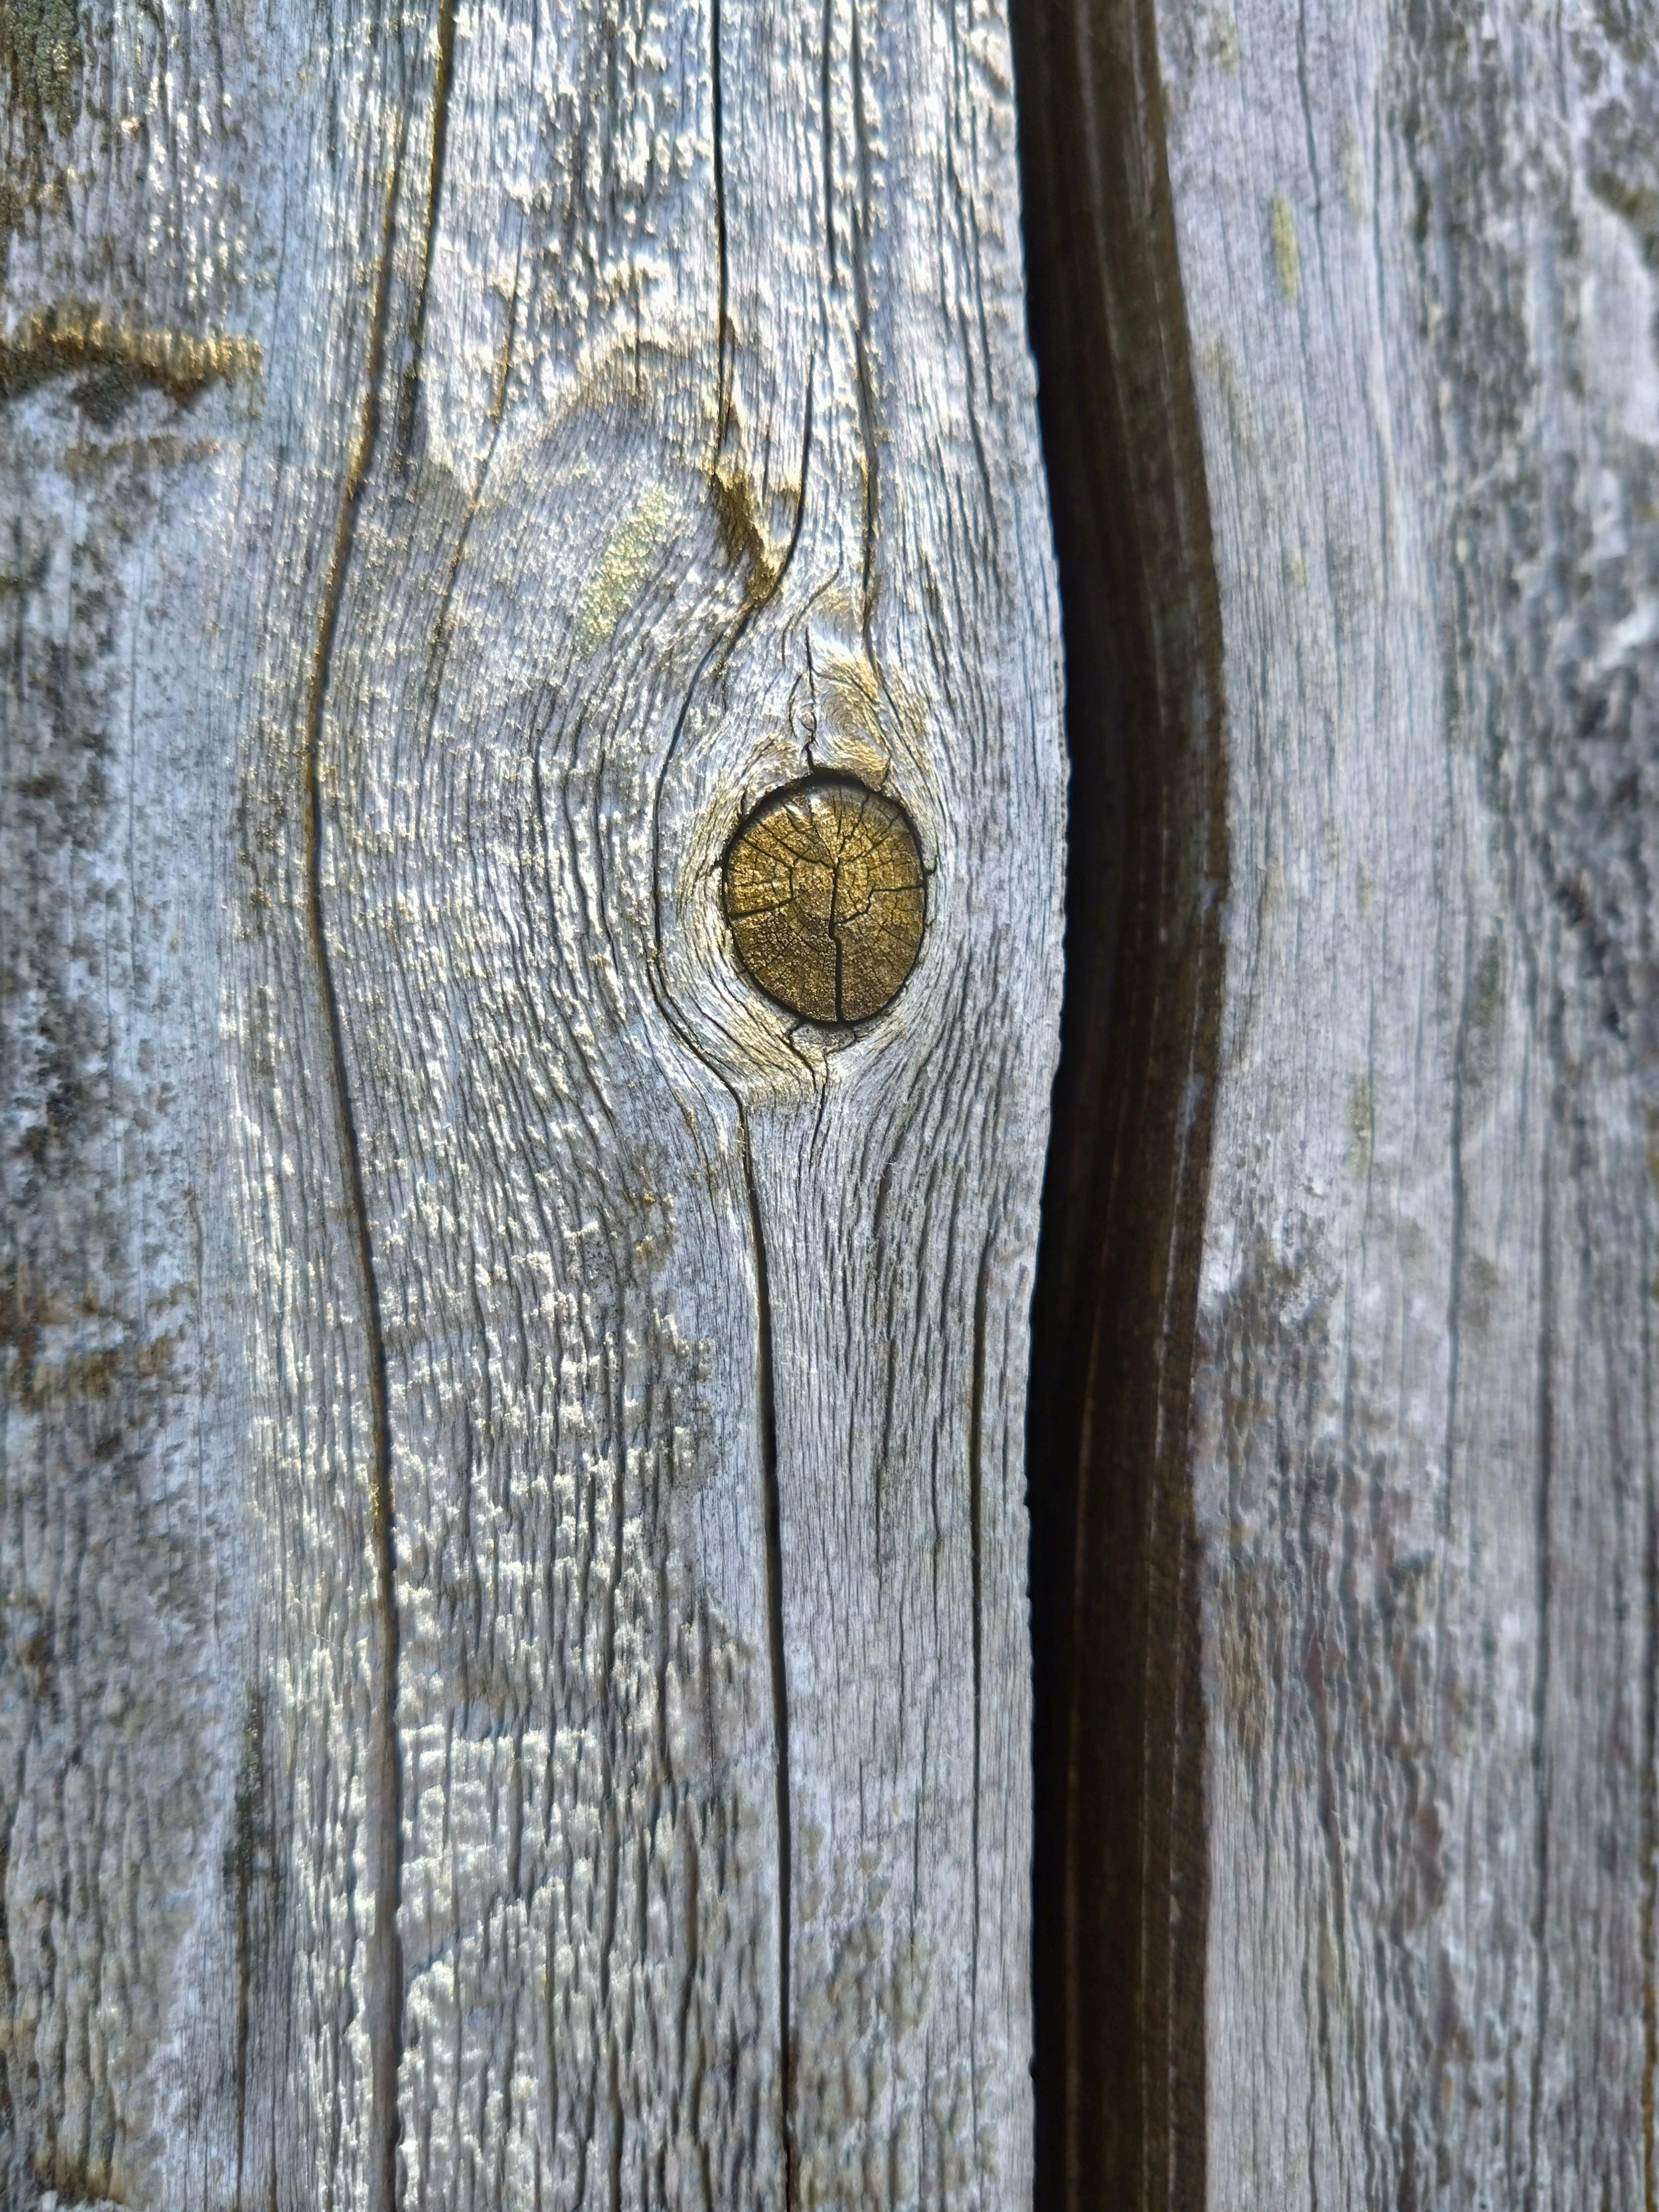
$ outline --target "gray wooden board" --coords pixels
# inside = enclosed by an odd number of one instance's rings
[[[1231,12],[1164,4],[1158,15],[1174,214],[1203,430],[1224,636],[1230,815],[1228,966],[1204,1278],[1197,1454],[1208,1720],[1207,2198],[1215,2207],[1650,2207],[1654,2202],[1655,1546],[1656,863],[1659,863],[1659,70],[1650,16],[1614,5],[1365,6],[1340,15],[1255,1]]]
[[[331,20],[297,8],[9,17],[3,382],[7,1358],[0,1572],[0,2191],[152,2205],[1018,2204],[1029,2191],[1028,1739],[1022,1392],[1036,1203],[1057,1012],[1061,788],[1054,591],[1022,318],[1007,40],[1000,10],[525,6]],[[883,781],[910,810],[931,873],[921,959],[891,1011],[854,1035],[794,1027],[732,967],[717,864],[746,798],[817,765]]]
[[[42,15],[39,50],[8,49],[4,779],[6,1374],[0,1712],[4,1899],[0,2112],[7,2202],[30,2203],[43,2181],[67,2197],[186,2206],[269,2198],[279,2156],[289,2203],[367,2193],[372,2101],[365,2032],[363,1780],[374,1701],[368,1471],[358,1402],[365,1348],[309,935],[303,811],[304,701],[368,342],[368,292],[356,277],[388,161],[387,50],[368,36],[336,49],[325,102],[311,26],[123,14],[113,22]],[[282,225],[308,179],[316,217]],[[55,100],[31,113],[31,68]]]

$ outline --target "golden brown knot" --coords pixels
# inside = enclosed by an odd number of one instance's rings
[[[898,804],[848,775],[823,774],[772,793],[744,818],[728,848],[724,864],[724,905],[743,966],[767,994],[793,1012],[817,1022],[850,1024],[874,1016],[892,1000],[915,963],[925,921],[925,879],[915,834]]]

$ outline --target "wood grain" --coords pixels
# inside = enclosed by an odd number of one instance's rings
[[[380,240],[398,55],[369,32],[335,46],[324,101],[309,23],[43,12],[41,52],[8,51],[5,805],[7,1348],[3,1550],[3,1922],[0,2118],[7,2202],[29,2205],[45,2185],[69,2200],[187,2205],[365,2197],[376,2164],[366,1945],[374,1907],[364,1802],[375,1692],[371,1460],[362,1449],[363,1317],[326,1079],[305,861],[302,721],[374,315],[356,272]]]
[[[1015,2205],[1029,2190],[1029,1719],[1023,1439],[1026,1320],[1057,1000],[1061,787],[1054,594],[1023,321],[1006,33],[1000,12],[451,4],[337,26],[295,6],[59,20],[0,49],[8,88],[6,712],[7,1305],[0,2193],[160,2205]],[[891,1008],[845,1038],[794,1026],[735,964],[719,896],[719,857],[764,789],[823,768],[892,789],[921,833],[932,920],[914,975]]]
[[[1656,1595],[1654,1412],[1656,664],[1655,50],[1632,15],[1570,3],[1487,10],[1376,5],[1338,19],[1277,5],[1157,10],[1170,188],[1204,443],[1224,652],[1230,876],[1224,1009],[1202,1285],[1195,1481],[1201,1534],[1208,1769],[1207,2197],[1217,2207],[1653,2203]]]
[[[1038,1638],[1039,2193],[1066,2204],[1651,2206],[1655,2199],[1656,1582],[1653,1292],[1656,322],[1656,81],[1650,27],[1619,7],[1300,8],[1018,9],[1034,308],[1063,580],[1075,784],[1066,1014],[1039,1286],[1033,1459]],[[1224,977],[1209,976],[1194,897],[1218,896]],[[1219,1037],[1180,1019],[1194,972]]]

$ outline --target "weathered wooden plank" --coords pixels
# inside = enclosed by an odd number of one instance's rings
[[[679,129],[633,171],[591,173],[556,138],[527,210],[495,121],[503,88],[477,37],[458,38],[409,450],[383,442],[367,486],[330,686],[328,907],[378,1270],[385,1279],[404,1771],[405,2163],[423,2201],[469,2202],[495,2172],[577,2202],[595,2160],[629,2201],[777,2202],[811,2203],[1012,2201],[1028,2168],[1020,1382],[1054,940],[1055,759],[1048,587],[1010,213],[1009,90],[998,24],[727,12],[720,24],[718,138],[704,27],[646,18],[588,64]],[[904,994],[863,1034],[827,1035],[773,1010],[734,968],[718,903],[719,858],[747,802],[809,770],[841,768],[892,791],[916,820],[929,870],[927,945]],[[534,112],[596,26],[538,26],[525,100]]]
[[[1048,1200],[1034,1458],[1066,1501],[1035,1554],[1057,1621],[1038,1657],[1057,1717],[1039,1748],[1042,2070],[1050,2118],[1038,2173],[1065,2203],[1649,2204],[1654,2183],[1653,909],[1654,72],[1646,27],[1619,9],[1220,10],[1152,7],[1018,10],[1038,349],[1067,605],[1072,741],[1094,789],[1102,891],[1073,893],[1067,1026]],[[1224,1024],[1212,1062],[1199,1038],[1180,1114],[1158,1077],[1182,1053],[1194,885],[1224,893]],[[1178,1483],[1168,1443],[1188,1376],[1185,1200],[1203,1208],[1198,1425]],[[1188,1705],[1184,1481],[1201,1516],[1202,1731]],[[1205,1768],[1202,1866],[1164,1838],[1195,1755]],[[1194,795],[1216,702],[1226,775],[1217,804]],[[1212,694],[1183,690],[1166,646],[1182,629]],[[1215,1101],[1207,1190],[1182,1154]],[[1146,1043],[1115,1074],[1109,1052],[1151,1005]],[[1183,1975],[1196,1927],[1206,1966],[1198,1990]],[[1107,1134],[1098,1165],[1068,1131]]]
[[[1208,1721],[1207,2197],[1215,2205],[1649,2204],[1652,2198],[1655,1598],[1652,1299],[1656,721],[1654,49],[1633,20],[1596,7],[1371,8],[1334,19],[1267,3],[1220,15],[1158,8],[1170,190],[1203,434],[1224,643],[1230,866],[1225,1001],[1200,1322],[1203,1352],[1196,1451]]]
[[[302,727],[374,311],[359,269],[377,244],[400,130],[400,54],[371,24],[335,37],[299,16],[50,9],[7,17],[4,835],[7,1333],[4,1481],[0,2124],[8,2203],[36,2195],[179,2205],[365,2200],[386,2160],[373,2078],[374,1571],[360,1273],[341,1215],[341,1170],[312,944]]]
[[[1016,2203],[1029,2168],[1023,1399],[1027,1296],[1057,978],[1059,790],[1052,593],[1019,292],[1006,32],[996,10],[908,16],[458,6],[339,29],[283,9],[241,27],[186,10],[5,49],[14,177],[6,299],[15,607],[6,769],[27,800],[4,861],[16,1119],[7,1218],[19,1242],[7,1405],[4,2136],[19,2202],[45,2185],[137,2203]],[[922,957],[894,1007],[854,1033],[793,1025],[733,966],[717,898],[719,852],[766,783],[831,765],[887,786],[915,819],[930,873]],[[95,1757],[110,1849],[75,1826],[75,1773]],[[70,818],[65,744],[93,761],[103,812]],[[116,1413],[87,1411],[106,1335],[118,1352]],[[112,1519],[102,1469],[115,1436],[137,1503]],[[67,720],[60,665],[87,666]]]

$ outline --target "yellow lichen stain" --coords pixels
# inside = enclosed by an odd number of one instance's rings
[[[1217,337],[1206,343],[1200,353],[1201,368],[1212,380],[1227,411],[1232,440],[1241,453],[1255,460],[1261,457],[1262,441],[1250,402],[1248,388],[1224,339]]]
[[[1299,291],[1299,255],[1292,212],[1287,197],[1281,191],[1274,194],[1269,216],[1273,250],[1279,279],[1287,300],[1294,303]]]
[[[130,2203],[129,2178],[111,2158],[79,2158],[60,2146],[38,2155],[33,2161],[33,2171],[54,2194],[58,2203],[66,2208],[72,2205],[125,2209]]]
[[[1347,1116],[1350,1143],[1347,1164],[1351,1176],[1362,1182],[1369,1173],[1372,1162],[1375,1137],[1375,1104],[1372,1079],[1369,1071],[1360,1071],[1351,1080]]]
[[[1206,50],[1208,56],[1230,74],[1237,74],[1241,61],[1241,47],[1237,23],[1231,14],[1218,11],[1209,19]]]
[[[895,750],[894,716],[913,747],[919,750],[924,718],[917,709],[908,687],[886,682],[862,654],[842,654],[824,659],[815,669],[811,683],[812,726],[810,756],[817,766],[848,770],[874,787],[883,787],[890,775]]]
[[[659,484],[652,486],[613,534],[599,564],[583,588],[577,611],[576,641],[578,653],[585,657],[608,644],[663,541],[673,504],[666,489]]]
[[[673,1212],[674,1201],[671,1193],[659,1193],[647,1187],[638,1195],[639,1217],[647,1224],[634,1245],[635,1258],[642,1268],[647,1268],[666,1256],[675,1243]],[[664,1317],[671,1329],[678,1329],[672,1315]]]
[[[1351,213],[1357,220],[1364,216],[1365,203],[1364,167],[1358,136],[1350,125],[1344,130],[1340,145],[1339,167],[1346,200]]]
[[[19,1400],[32,1410],[74,1400],[107,1400],[134,1385],[167,1379],[174,1370],[178,1336],[168,1331],[144,1343],[125,1342],[73,1354],[63,1361],[49,1362],[29,1346],[31,1356],[21,1365]]]
[[[110,2163],[81,2160],[62,2149],[55,2149],[34,2160],[34,2172],[55,2196],[54,2201],[65,2205],[92,2205],[125,2207],[127,2201],[123,2186]]]
[[[79,106],[79,92],[83,64],[78,10],[73,0],[0,0],[0,75],[5,81],[7,113],[21,123],[25,145],[34,153],[49,128],[63,137],[71,131]]]
[[[210,458],[220,449],[222,441],[211,438],[189,441],[164,434],[145,439],[126,440],[110,445],[83,443],[69,447],[63,453],[62,465],[65,477],[78,488],[106,477],[122,467],[184,467]]]
[[[884,749],[884,735],[881,722],[881,684],[871,665],[861,658],[842,656],[829,660],[817,672],[814,690],[815,702],[821,726],[849,740],[861,740],[878,749]]]
[[[0,1277],[0,1347],[19,1346],[30,1359],[40,1333],[46,1328],[62,1326],[74,1316],[71,1308],[34,1274],[21,1273],[15,1276]],[[98,1317],[100,1309],[88,1293],[82,1300],[82,1312],[86,1318]]]
[[[53,374],[100,370],[123,374],[161,390],[179,404],[188,401],[210,383],[257,377],[263,373],[263,346],[246,334],[187,332],[127,325],[85,303],[65,299],[0,331],[0,401],[20,396]]]

